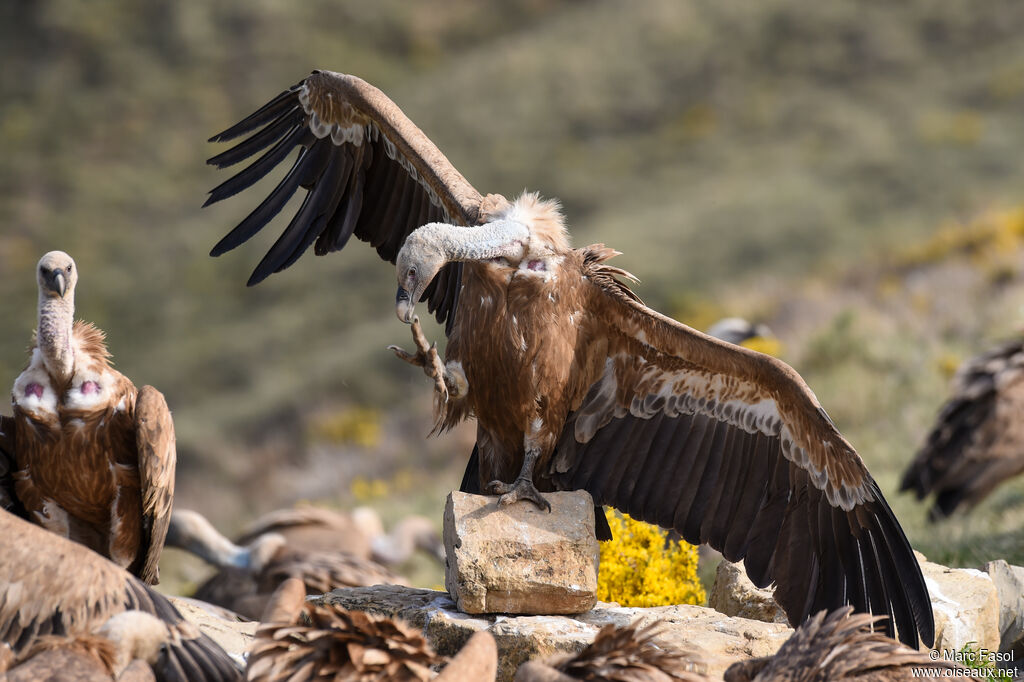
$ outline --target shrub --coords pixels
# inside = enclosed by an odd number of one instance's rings
[[[707,598],[697,575],[698,557],[697,548],[684,542],[667,542],[665,531],[656,526],[645,523],[608,509],[606,515],[614,538],[601,544],[600,569],[598,581],[598,598],[603,601],[614,601],[628,607],[648,607],[678,604],[703,604]]]

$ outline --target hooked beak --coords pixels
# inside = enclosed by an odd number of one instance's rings
[[[414,303],[408,291],[401,287],[399,287],[396,294],[396,315],[402,321],[407,324],[411,324],[414,317]]]
[[[62,269],[59,268],[52,271],[46,282],[47,288],[56,293],[61,297],[65,295],[67,285],[64,273]]]

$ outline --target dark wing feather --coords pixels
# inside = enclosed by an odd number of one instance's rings
[[[935,492],[936,498],[929,516],[933,521],[948,516],[959,508],[969,509],[983,499],[1001,482],[1024,471],[1024,422],[1020,419],[1024,406],[1024,341],[1018,339],[1003,344],[969,361],[958,371],[952,396],[941,410],[935,424],[901,480],[901,490],[913,490],[920,500]]]
[[[206,206],[245,190],[282,162],[293,148],[301,148],[293,167],[264,201],[213,248],[211,255],[220,255],[247,241],[279,213],[300,185],[309,191],[304,201],[276,243],[259,264],[248,283],[252,285],[292,264],[313,242],[318,256],[341,249],[353,235],[372,245],[383,259],[393,263],[408,234],[424,223],[438,221],[472,226],[478,222],[482,197],[431,142],[380,90],[353,76],[317,70],[305,80],[282,93],[258,111],[210,140],[224,141],[257,131],[234,147],[211,158],[208,163],[223,168],[246,160],[268,148],[255,162],[211,191]],[[439,273],[423,295],[429,310],[450,325],[461,278],[462,264],[452,262]]]
[[[586,274],[591,288],[592,342],[607,342],[608,352],[585,398],[565,423],[549,473],[558,488],[587,488],[599,504],[610,504],[642,519],[677,530],[689,543],[709,543],[732,561],[745,560],[748,575],[759,586],[776,583],[775,596],[795,625],[819,610],[850,603],[860,610],[890,617],[885,626],[912,646],[933,641],[934,627],[928,594],[918,563],[894,515],[857,454],[831,423],[809,389],[792,369],[775,359],[713,339],[646,308],[595,258],[587,258]]]
[[[0,510],[14,514],[22,518],[27,518],[27,513],[15,494],[14,475],[17,468],[15,453],[15,423],[13,418],[0,415]]]
[[[139,466],[142,502],[143,532],[141,559],[138,575],[147,583],[154,584],[159,580],[158,563],[164,544],[170,519],[174,490],[176,460],[175,437],[172,418],[163,395],[156,389],[148,385],[141,388],[136,399],[135,412],[135,432]]]
[[[156,616],[172,630],[172,636],[161,646],[161,660],[192,671],[190,675],[181,679],[191,682],[240,680],[240,674],[229,657],[218,645],[187,622],[166,598],[124,570],[85,547],[0,511],[0,643],[7,643],[17,653],[29,648],[39,637],[47,635],[76,636],[94,632],[112,616],[132,608]]]

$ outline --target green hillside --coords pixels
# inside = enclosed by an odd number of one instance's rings
[[[907,310],[877,296],[888,285],[898,301],[912,301],[911,279],[879,275],[885,256],[919,243],[944,224],[1022,203],[1024,135],[1024,5],[1010,0],[804,3],[796,0],[650,0],[645,3],[519,0],[490,4],[445,1],[349,3],[272,1],[203,3],[44,0],[0,6],[0,274],[0,383],[11,383],[23,365],[34,318],[34,263],[47,249],[67,249],[80,265],[79,312],[105,329],[118,366],[138,383],[151,383],[166,392],[180,436],[180,504],[199,506],[230,526],[255,511],[305,497],[350,500],[353,477],[393,479],[397,469],[419,477],[421,496],[393,507],[427,510],[457,482],[473,428],[428,444],[430,384],[383,350],[388,343],[408,344],[408,329],[393,318],[393,271],[361,244],[326,258],[306,257],[252,290],[243,282],[285,222],[219,260],[208,257],[209,248],[258,202],[275,177],[235,199],[200,211],[205,192],[228,176],[203,164],[222,148],[205,141],[317,67],[356,73],[388,92],[480,190],[514,195],[526,187],[563,200],[576,244],[604,241],[624,252],[619,264],[642,278],[638,291],[648,303],[700,325],[707,310],[755,315],[772,323],[830,412],[879,475],[887,494],[941,400],[946,381],[932,361],[951,353],[959,358],[1012,327],[1020,312],[982,287],[959,307],[960,326],[920,315],[910,329],[899,319]],[[363,442],[336,426],[356,414],[380,435]],[[1013,269],[999,291],[1015,292],[1020,285]],[[919,508],[902,500],[897,513],[914,515]],[[950,281],[936,274],[931,280],[939,291]]]

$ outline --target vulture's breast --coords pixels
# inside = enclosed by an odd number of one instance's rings
[[[480,423],[504,440],[521,442],[523,432],[536,416],[537,404],[560,403],[569,379],[579,327],[572,322],[572,316],[578,313],[577,297],[572,278],[564,273],[559,262],[550,270],[511,269],[488,266],[472,287],[463,291],[461,300],[468,302],[465,324],[460,325],[457,347],[469,383],[474,412]]]
[[[67,388],[58,388],[45,371],[31,365],[16,381],[13,394],[17,417],[18,466],[42,494],[56,501],[69,513],[88,522],[99,524],[107,519],[119,486],[137,484],[137,454],[133,450],[134,438],[130,413],[129,396],[118,373],[104,369],[76,372]]]

